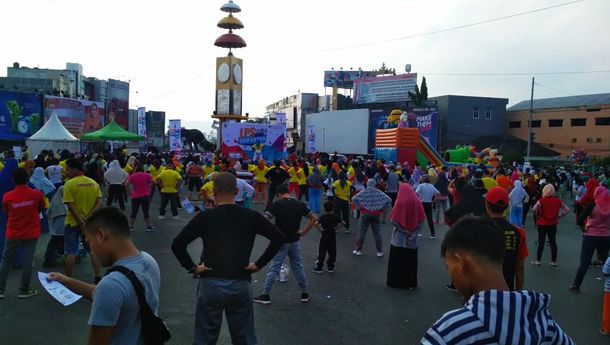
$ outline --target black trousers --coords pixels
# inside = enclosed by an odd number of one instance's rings
[[[51,235],[48,242],[45,253],[44,257],[46,262],[53,262],[58,256],[62,256],[64,253],[64,236],[55,235]]]
[[[323,233],[320,239],[318,256],[316,262],[316,268],[321,270],[324,264],[325,259],[327,254],[328,254],[327,266],[329,269],[333,269],[335,265],[337,249],[336,251],[336,234],[327,234]]]
[[[171,211],[173,216],[177,216],[178,214],[178,202],[179,202],[177,193],[161,193],[161,198],[160,215],[163,216],[165,215],[166,211],[167,204],[170,203],[171,207]]]
[[[544,247],[546,243],[546,239],[547,235],[550,244],[551,250],[551,261],[556,263],[557,255],[557,250],[558,252],[556,240],[557,226],[555,225],[551,225],[549,226],[538,226],[538,233],[537,256],[537,260],[540,261],[543,253]]]
[[[309,200],[308,185],[306,184],[304,185],[299,185],[299,196],[298,200],[301,201],[303,196],[304,196],[306,201],[309,202]]]
[[[428,225],[430,230],[431,236],[435,236],[435,229],[433,221],[433,203],[431,202],[422,202],[422,203],[425,213],[427,220]]]
[[[275,196],[276,192],[277,185],[273,184],[274,183],[269,183],[267,201],[267,207],[269,207],[273,204],[273,200]]]
[[[125,209],[125,189],[123,185],[119,184],[111,184],[108,188],[108,197],[106,206],[111,206],[114,201],[114,200],[118,200],[121,211]]]
[[[344,200],[337,197],[335,197],[334,200],[334,212],[338,219],[343,221],[345,224],[345,229],[348,230],[349,228],[350,217],[349,212],[349,202]]]

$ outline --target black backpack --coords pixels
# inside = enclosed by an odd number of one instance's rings
[[[154,313],[148,304],[145,297],[145,291],[144,287],[133,271],[130,270],[123,266],[114,266],[107,271],[106,275],[112,272],[119,272],[125,275],[130,281],[135,289],[140,307],[141,323],[141,329],[143,341],[145,345],[161,345],[167,342],[172,337],[164,321],[156,315]]]

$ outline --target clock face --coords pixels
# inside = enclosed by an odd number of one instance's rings
[[[236,84],[241,84],[242,80],[242,73],[241,66],[238,64],[234,64],[233,69],[234,76],[234,80]]]
[[[229,65],[226,63],[222,63],[218,69],[217,73],[217,77],[218,81],[222,83],[226,83],[229,79],[231,70]]]
[[[22,134],[26,134],[29,130],[29,126],[26,120],[24,119],[20,119],[17,125],[18,132]]]

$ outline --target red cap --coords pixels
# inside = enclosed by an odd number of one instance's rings
[[[507,191],[502,187],[498,186],[492,188],[486,193],[485,198],[488,203],[501,207],[508,207],[509,203],[509,195]]]

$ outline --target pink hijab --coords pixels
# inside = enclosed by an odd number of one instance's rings
[[[407,183],[400,183],[399,190],[397,198],[391,214],[391,219],[398,224],[404,229],[410,232],[414,231],[420,223],[425,220],[425,215],[422,204],[410,185]]]
[[[603,186],[600,186],[595,189],[594,195],[595,201],[595,207],[601,215],[610,216],[610,193],[607,188]]]

